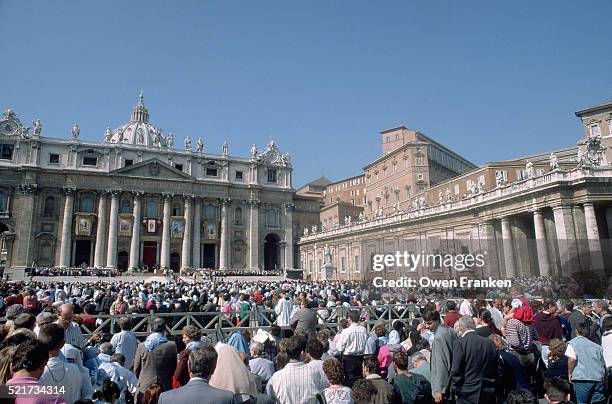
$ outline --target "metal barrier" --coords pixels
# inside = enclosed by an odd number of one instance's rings
[[[269,331],[271,326],[276,323],[276,315],[273,309],[257,309],[249,311],[213,312],[183,312],[113,315],[92,315],[86,317],[100,320],[101,324],[92,329],[85,324],[81,325],[83,334],[87,337],[94,333],[99,331],[106,334],[119,332],[119,321],[122,317],[129,316],[132,321],[131,331],[139,338],[147,337],[151,332],[150,327],[152,317],[160,317],[165,320],[168,333],[172,335],[180,335],[183,327],[189,325],[193,325],[200,329],[202,333],[214,342],[225,341],[235,331],[250,331],[253,335],[259,328]],[[382,305],[380,306],[365,306],[335,307],[330,309],[330,315],[326,320],[317,312],[317,330],[327,328],[335,332],[340,328],[340,321],[345,318],[350,310],[359,310],[361,320],[368,330],[372,329],[377,322],[382,322],[389,331],[394,320],[399,320],[406,323],[415,319],[415,313],[418,309],[411,305]],[[284,329],[290,329],[290,327],[280,327]]]

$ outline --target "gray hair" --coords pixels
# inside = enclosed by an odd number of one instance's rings
[[[264,350],[264,345],[261,343],[256,341],[252,341],[250,345],[250,348],[251,352],[254,356],[258,356],[261,355]]]
[[[426,356],[422,353],[417,351],[418,352],[413,353],[411,357],[411,358],[413,362],[418,361],[423,361],[427,362],[427,360]]]
[[[603,300],[597,300],[595,303],[599,308],[605,311],[607,311],[609,306],[607,301]]]
[[[56,317],[53,313],[49,312],[40,312],[36,317],[36,322],[39,326],[42,323],[48,323],[56,321]]]
[[[472,317],[467,315],[459,318],[456,322],[454,326],[454,329],[458,336],[463,336],[467,331],[471,330],[475,330],[476,328],[474,321]]]
[[[100,352],[105,354],[112,355],[113,353],[113,347],[111,343],[109,342],[105,342],[100,345]]]

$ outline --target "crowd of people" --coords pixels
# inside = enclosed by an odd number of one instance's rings
[[[521,284],[508,292],[469,293],[463,298],[440,298],[442,291],[396,294],[351,282],[256,281],[132,282],[113,279],[94,282],[55,282],[29,281],[0,284],[0,313],[7,319],[0,330],[0,383],[46,393],[35,397],[16,396],[16,403],[247,403],[514,403],[559,402],[602,403],[607,401],[608,368],[612,368],[612,319],[607,300],[542,299],[527,293]],[[178,312],[220,313],[232,324],[243,325],[248,312],[267,308],[272,326],[257,329],[233,328],[225,340],[212,341],[195,325],[186,325],[177,336],[168,332],[169,320],[154,313]],[[131,313],[151,313],[146,338],[136,338]],[[388,304],[400,312],[407,308],[414,316],[377,319],[376,310],[384,311]],[[118,330],[104,329],[94,315],[102,313],[118,316]],[[536,287],[541,290],[556,284],[544,279]]]

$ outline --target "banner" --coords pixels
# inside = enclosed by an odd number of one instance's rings
[[[154,219],[147,219],[147,232],[150,233],[155,233],[156,231],[156,220]]]
[[[119,222],[119,236],[124,236],[128,237],[131,236],[132,230],[132,219],[130,218],[126,218],[120,217]]]
[[[92,232],[93,217],[91,216],[77,216],[77,223],[76,234],[82,236],[90,236]]]
[[[171,233],[171,237],[174,238],[181,238],[183,237],[184,227],[184,220],[174,219],[172,220]]]

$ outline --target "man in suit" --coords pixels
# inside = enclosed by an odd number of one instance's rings
[[[297,298],[300,309],[296,311],[292,318],[290,322],[290,326],[294,328],[296,332],[304,334],[308,339],[315,336],[316,332],[316,328],[317,318],[315,312],[311,309],[308,308],[308,302],[306,298]]]
[[[159,317],[154,317],[151,322],[151,329],[152,333],[147,338],[144,343],[140,343],[137,348],[133,364],[134,368],[134,373],[138,379],[138,396],[142,396],[147,389],[151,384],[160,383],[163,392],[172,388],[172,377],[175,371],[177,364],[177,350],[175,342],[170,342],[164,334],[165,330],[165,324],[163,319]]]
[[[588,332],[583,336],[597,344],[601,344],[601,339],[598,333],[598,326],[592,317],[592,305],[590,301],[584,300],[578,304],[568,318],[571,328],[571,338],[575,338],[577,336],[575,331],[578,324],[586,323],[588,327]]]
[[[186,385],[176,389],[164,392],[159,396],[158,404],[190,404],[194,403],[213,404],[233,404],[233,393],[212,387],[208,384],[208,380],[213,373],[216,367],[218,355],[214,348],[210,346],[204,346],[191,352],[188,359],[188,368],[190,379]]]
[[[497,364],[497,349],[494,342],[475,333],[475,324],[472,316],[462,316],[455,324],[455,331],[460,338],[456,339],[451,372],[453,389],[458,404],[465,403],[478,403],[486,404],[495,402],[495,388],[498,369]]]
[[[432,345],[432,350],[430,359],[431,373],[431,384],[434,401],[438,404],[445,402],[451,399],[450,394],[451,379],[450,371],[453,360],[453,347],[456,336],[454,330],[442,324],[441,325],[440,313],[434,310],[425,310],[422,315],[424,328],[434,333],[434,339]]]

